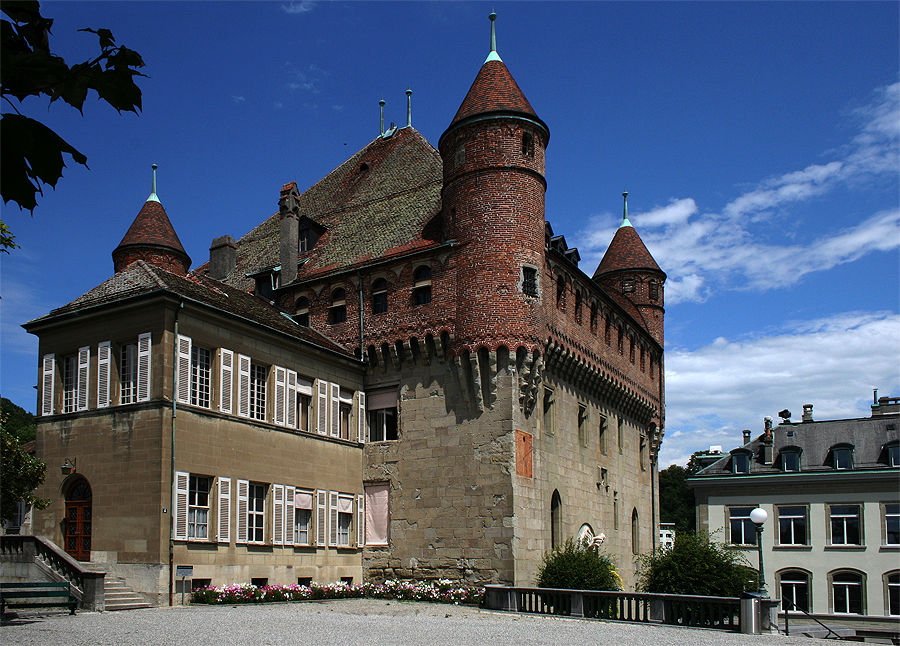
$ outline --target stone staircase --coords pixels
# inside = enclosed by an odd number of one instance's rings
[[[151,606],[138,594],[131,588],[127,586],[124,579],[107,575],[104,582],[105,606],[105,611],[112,611],[138,609],[150,608]]]

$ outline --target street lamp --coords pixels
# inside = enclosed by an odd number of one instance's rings
[[[759,558],[759,573],[758,571],[759,580],[758,591],[761,597],[768,597],[765,585],[765,579],[762,540],[763,525],[769,516],[764,509],[758,507],[752,510],[750,514],[750,519],[755,525],[756,529],[757,543]]]

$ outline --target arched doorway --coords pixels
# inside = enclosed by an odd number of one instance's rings
[[[562,507],[561,498],[558,490],[554,490],[551,499],[550,511],[551,539],[551,548],[561,547],[563,542],[562,513]]]
[[[86,480],[80,478],[70,486],[66,495],[64,530],[64,541],[65,551],[78,561],[89,561],[91,549],[92,521],[92,494],[90,486]]]

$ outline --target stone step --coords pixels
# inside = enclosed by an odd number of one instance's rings
[[[117,577],[106,577],[104,584],[105,606],[106,611],[113,611],[151,608],[149,604],[129,586],[126,584],[125,580]]]

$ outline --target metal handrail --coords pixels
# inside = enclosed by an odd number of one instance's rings
[[[839,640],[846,640],[832,629],[821,622],[805,610],[799,607],[788,598],[784,597],[783,600],[783,604],[790,604],[794,610],[801,612],[808,618],[814,621],[827,631],[825,638],[827,639],[830,634],[832,634]],[[789,627],[789,619],[788,608],[784,608],[785,612],[785,635],[790,636]]]

